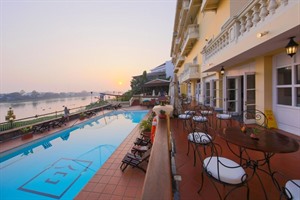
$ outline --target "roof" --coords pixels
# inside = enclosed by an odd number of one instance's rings
[[[170,82],[169,80],[157,79],[153,79],[155,80],[152,80],[144,84],[144,87],[161,86],[167,86],[171,83]]]

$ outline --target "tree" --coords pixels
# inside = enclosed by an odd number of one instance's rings
[[[131,86],[133,94],[141,94],[143,92],[142,89],[143,85],[148,81],[147,77],[147,73],[145,70],[142,75],[135,77],[134,76],[132,80],[131,81]]]
[[[31,94],[32,99],[33,98],[37,98],[39,95],[39,93],[35,90],[33,90]]]

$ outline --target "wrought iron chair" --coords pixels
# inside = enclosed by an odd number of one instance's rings
[[[231,122],[232,118],[232,115],[229,113],[218,113],[217,115],[216,113],[217,123],[217,128],[218,126],[218,121],[219,123],[219,127],[223,126],[222,125],[222,122],[225,122],[227,127],[230,125],[231,125],[232,121]]]
[[[194,123],[194,128],[198,130],[207,131],[208,126],[211,126],[210,122],[212,121],[213,110],[212,110],[208,107],[203,105],[199,105],[195,107],[195,113],[192,119]],[[210,121],[209,119],[210,116]]]
[[[211,142],[213,142],[215,138],[215,135],[213,134],[208,134],[213,132],[209,131],[212,127],[208,127],[205,131],[199,130],[195,128],[191,130],[188,134],[187,138],[188,142],[188,148],[187,155],[189,155],[190,147],[191,145],[193,149],[194,161],[194,167],[196,164],[196,151],[199,151],[199,147],[203,147],[203,151],[206,155],[206,146],[211,145]]]
[[[256,109],[249,109],[244,111],[243,111],[241,115],[238,116],[238,120],[241,126],[246,125],[244,121],[247,120],[251,120],[255,121],[255,125],[256,125],[263,128],[268,128],[268,119],[266,115],[261,111]]]
[[[239,188],[244,187],[246,188],[246,195],[249,200],[249,189],[248,182],[249,178],[246,172],[243,167],[239,164],[232,160],[222,156],[222,148],[217,144],[210,140],[210,145],[207,147],[210,147],[209,156],[202,156],[201,152],[197,151],[202,162],[201,184],[198,193],[200,193],[203,187],[204,181],[204,175],[205,173],[215,188],[220,199],[225,199],[227,199],[232,192]],[[216,183],[220,183],[224,186],[233,187],[225,194],[224,198],[223,198],[220,192],[217,187]],[[215,132],[213,128],[210,128],[210,131]]]
[[[179,106],[178,110],[180,114],[178,114],[177,127],[178,125],[178,121],[180,121],[181,120],[183,124],[183,129],[187,130],[188,129],[187,127],[189,122],[192,118],[192,117],[195,113],[195,112],[190,103],[189,104],[185,103],[186,102],[182,99],[179,105]]]
[[[272,178],[274,183],[276,187],[280,193],[280,199],[284,198],[290,200],[299,200],[300,198],[300,179],[290,179],[281,173],[277,171],[272,173]]]

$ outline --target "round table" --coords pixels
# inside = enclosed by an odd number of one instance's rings
[[[250,133],[243,133],[239,127],[229,127],[227,128],[223,128],[218,131],[218,135],[223,139],[229,142],[238,146],[253,150],[270,153],[289,153],[298,151],[299,147],[298,142],[294,139],[279,133],[275,130],[265,129],[259,129],[259,133],[257,133],[258,140],[250,138]]]

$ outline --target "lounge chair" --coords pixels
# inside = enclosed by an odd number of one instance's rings
[[[41,133],[45,131],[45,130],[49,131],[50,129],[50,122],[44,122],[44,123],[37,125],[33,127],[33,133],[37,133],[37,132]]]
[[[67,118],[63,116],[62,117],[62,118],[58,120],[53,121],[50,125],[53,127],[51,128],[60,127],[64,124],[65,124]]]
[[[86,112],[85,113],[87,118],[89,118],[93,116],[94,115],[95,115],[97,114],[93,111],[88,111]]]
[[[123,172],[129,165],[133,167],[133,168],[135,167],[140,169],[145,172],[146,172],[146,170],[140,166],[143,162],[148,161],[148,160],[150,156],[150,151],[152,150],[149,150],[145,152],[142,157],[137,154],[129,153],[126,154],[123,159],[120,168],[122,171]]]

